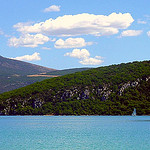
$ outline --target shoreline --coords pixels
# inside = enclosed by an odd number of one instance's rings
[[[109,116],[107,117],[111,116],[109,117],[113,116],[111,117],[116,116],[117,117],[118,116],[122,117],[120,116],[124,117],[125,116],[137,117],[144,116],[150,116],[150,115],[138,115],[134,116],[130,115],[55,115],[49,114],[47,115],[0,115],[0,117],[11,116],[78,116],[76,117],[81,116],[107,116],[105,117]]]

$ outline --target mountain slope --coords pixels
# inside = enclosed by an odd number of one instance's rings
[[[102,67],[72,74],[66,75],[61,77],[49,79],[36,83],[20,89],[5,93],[0,95],[0,109],[1,114],[10,115],[18,115],[33,114],[37,115],[42,114],[67,115],[131,115],[134,107],[136,107],[138,115],[150,115],[150,61],[146,61],[142,62],[136,62],[124,64],[108,66],[109,67]]]
[[[50,75],[60,75],[60,76],[74,73],[79,72],[85,71],[93,68],[74,68],[70,69],[58,70],[47,73],[45,74]]]
[[[0,75],[11,75],[15,74],[24,75],[31,74],[40,73],[54,71],[55,69],[48,68],[33,64],[21,61],[11,59],[0,56]]]
[[[0,93],[1,93],[16,89],[17,88],[23,87],[27,85],[31,84],[38,81],[42,81],[42,80],[47,78],[43,77],[45,78],[28,78],[27,75],[34,74],[44,73],[46,72],[55,71],[55,69],[48,68],[37,65],[36,65],[29,63],[21,61],[10,59],[0,56]]]

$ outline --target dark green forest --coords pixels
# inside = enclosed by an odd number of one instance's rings
[[[0,95],[0,114],[3,115],[131,115],[134,108],[138,109],[137,110],[137,115],[150,115],[150,61],[142,61],[144,62],[122,63],[122,64],[96,68],[59,77],[44,80],[19,89],[4,93]]]
[[[70,69],[58,70],[46,73],[46,75],[60,75],[60,76],[74,73],[83,71],[91,69],[92,68],[74,68]]]

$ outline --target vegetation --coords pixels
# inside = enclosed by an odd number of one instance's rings
[[[50,78],[51,77],[28,77],[24,75],[25,76],[20,76],[22,75],[18,76],[13,75],[11,76],[0,76],[0,86],[1,84],[0,89],[0,93],[1,93],[13,90],[19,88],[32,84],[36,82],[42,81],[42,80]]]
[[[150,61],[144,61],[142,62],[136,62],[105,67],[101,67],[81,72],[77,72],[73,74],[65,75],[60,77],[48,79],[33,84],[16,90],[4,93],[0,95],[0,115],[44,115],[48,114],[59,115],[131,115],[134,108],[137,108],[137,115],[150,115]]]
[[[36,82],[43,81],[41,80],[52,78],[50,77],[46,77],[42,76],[38,77],[27,77],[27,75],[39,74],[42,73],[45,75],[64,75],[82,71],[90,69],[88,68],[79,68],[60,70],[56,70],[32,64],[16,60],[5,58],[1,56],[0,57],[0,93],[1,93],[9,91],[26,86]]]
[[[46,73],[48,75],[65,75],[74,73],[83,71],[91,69],[92,68],[72,68],[74,69],[70,69],[58,70]]]

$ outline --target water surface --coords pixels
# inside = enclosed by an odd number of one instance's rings
[[[136,117],[128,116],[0,116],[0,150],[150,150],[150,116],[134,116]]]

